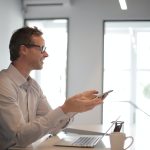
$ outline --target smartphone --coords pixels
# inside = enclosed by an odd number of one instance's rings
[[[97,97],[102,99],[102,100],[110,93],[114,91],[112,90],[108,90],[110,91],[104,92],[104,93],[97,96]]]

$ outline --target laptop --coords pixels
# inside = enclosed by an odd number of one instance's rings
[[[54,146],[70,147],[76,147],[91,148],[95,147],[102,139],[104,136],[108,135],[108,133],[110,130],[115,124],[120,117],[119,117],[114,121],[113,121],[111,125],[107,130],[105,133],[101,134],[101,133],[98,135],[75,135],[67,136],[61,139],[54,144]]]

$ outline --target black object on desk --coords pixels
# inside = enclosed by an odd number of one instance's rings
[[[122,125],[125,123],[122,121],[119,121],[115,122],[115,123],[114,131],[112,132],[120,132],[122,128]],[[112,123],[114,123],[114,122],[115,121],[111,122]]]

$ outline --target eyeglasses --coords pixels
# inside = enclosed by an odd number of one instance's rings
[[[45,53],[43,52],[47,49],[46,48],[45,46],[41,46],[34,44],[24,44],[25,46],[29,48],[30,47],[35,47],[40,48],[38,49],[42,52],[40,53]]]

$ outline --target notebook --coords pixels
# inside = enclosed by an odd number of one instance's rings
[[[102,139],[105,135],[107,135],[111,128],[112,128],[119,118],[119,116],[111,125],[104,134],[96,135],[76,135],[65,137],[61,139],[53,145],[56,146],[72,147],[81,147],[92,148],[96,146]]]

